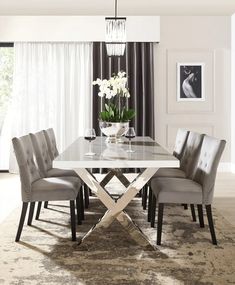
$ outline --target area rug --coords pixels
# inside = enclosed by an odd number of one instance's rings
[[[69,224],[69,206],[65,203],[49,203],[49,209],[42,209],[40,221],[34,221],[32,226],[24,226],[20,243],[14,242],[20,211],[20,207],[14,211],[0,227],[0,284],[76,284],[80,285],[129,284],[165,284],[169,285],[188,284],[235,284],[235,229],[214,209],[215,226],[218,240],[218,246],[212,245],[207,223],[204,228],[200,228],[198,223],[192,222],[189,210],[184,210],[182,206],[172,205],[165,207],[162,242],[162,246],[157,246],[157,251],[147,251],[132,240],[118,222],[114,222],[109,228],[101,232],[93,232],[82,246],[70,240],[71,236]],[[152,229],[146,219],[148,214],[142,209],[140,198],[135,198],[126,209],[128,213],[154,244],[156,240],[156,228]],[[98,199],[92,197],[83,224],[77,227],[77,237],[80,238],[96,223],[105,212],[105,208]]]

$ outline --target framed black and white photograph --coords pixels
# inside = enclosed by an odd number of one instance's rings
[[[204,63],[177,63],[177,101],[203,101],[205,100],[204,93]]]

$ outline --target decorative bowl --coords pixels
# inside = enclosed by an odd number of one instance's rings
[[[100,129],[105,136],[107,136],[106,142],[109,143],[120,143],[122,142],[121,137],[122,136],[126,133],[129,127],[129,122],[108,122],[100,121],[99,124]]]

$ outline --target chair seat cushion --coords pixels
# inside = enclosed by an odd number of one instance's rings
[[[193,181],[194,180],[179,178],[170,178],[161,177],[157,178],[153,178],[151,181],[151,187],[153,192],[157,199],[158,203],[181,203],[198,204],[202,204],[202,189],[201,185]]]
[[[36,181],[32,184],[32,201],[49,201],[70,200],[75,200],[76,198],[81,185],[80,179],[76,177],[54,177],[52,178],[46,178],[40,179]]]
[[[70,169],[64,169],[56,168],[52,168],[47,171],[47,177],[59,177],[64,176],[62,177],[66,176],[67,178],[67,176],[78,177],[77,173],[74,170]]]
[[[159,168],[158,170],[153,177],[165,177],[182,178],[186,178],[186,175],[184,171],[178,168]]]

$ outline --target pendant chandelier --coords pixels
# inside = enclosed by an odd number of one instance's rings
[[[115,0],[115,17],[107,17],[105,18],[106,26],[106,36],[105,40],[107,53],[108,56],[123,56],[125,51],[126,41],[126,18],[124,17],[117,17],[117,0]]]

